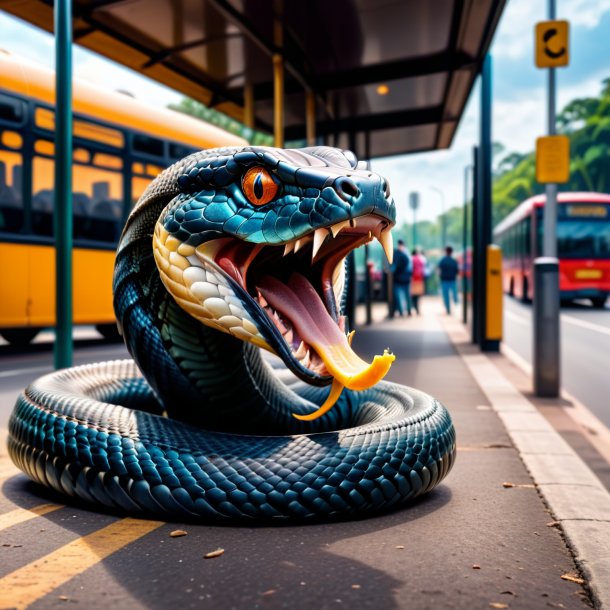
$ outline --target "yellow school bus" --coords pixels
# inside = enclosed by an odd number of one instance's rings
[[[107,337],[115,331],[112,297],[112,280],[114,253],[122,226],[130,210],[152,178],[171,163],[196,150],[218,146],[247,144],[244,140],[216,127],[174,111],[154,107],[123,93],[102,90],[88,83],[75,81],[73,87],[73,240],[73,324],[93,324]],[[54,72],[4,52],[0,52],[0,334],[11,343],[29,343],[42,328],[55,325],[55,254],[53,234],[54,183]]]

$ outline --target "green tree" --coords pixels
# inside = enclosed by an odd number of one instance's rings
[[[563,191],[585,191],[610,192],[610,77],[603,81],[599,97],[578,98],[569,102],[557,116],[557,130],[570,138],[570,177],[568,183],[558,186]],[[527,154],[510,153],[501,160],[498,166],[493,185],[493,219],[496,224],[527,197],[544,192],[544,185],[537,183],[535,175],[535,156],[532,152]]]

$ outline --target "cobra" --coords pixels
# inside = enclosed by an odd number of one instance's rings
[[[114,277],[114,302],[119,327],[134,360],[99,363],[55,372],[32,383],[18,399],[9,426],[9,453],[17,465],[33,479],[66,495],[127,512],[177,518],[199,517],[225,519],[310,518],[364,514],[400,504],[433,488],[449,472],[455,457],[455,432],[448,412],[437,400],[419,391],[382,380],[395,358],[387,349],[369,363],[354,353],[342,314],[346,254],[375,238],[391,257],[395,209],[386,181],[360,164],[352,153],[325,146],[294,150],[248,147],[215,149],[195,153],[167,169],[151,183],[131,213],[118,246]]]

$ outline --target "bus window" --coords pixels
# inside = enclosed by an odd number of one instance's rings
[[[150,184],[151,180],[150,178],[145,178],[133,176],[132,181],[132,207],[137,202],[140,197],[144,192],[147,186]]]
[[[22,155],[13,151],[0,150],[0,231],[4,231],[13,233],[18,232],[22,229],[23,225],[22,173]]]
[[[122,217],[123,177],[121,172],[108,169],[89,164],[75,164],[73,170],[74,237],[107,242],[115,242],[120,235]],[[120,165],[120,159],[116,157],[116,162],[112,161],[112,155],[105,155],[108,164]]]
[[[78,162],[78,158],[84,158],[83,154],[77,154],[73,168],[73,231],[75,239],[84,239],[114,243],[119,236],[122,218],[123,177],[120,172],[97,167],[87,163]],[[53,236],[54,174],[54,160],[37,155],[33,158],[33,178],[32,221],[34,233],[41,236]],[[84,148],[78,150],[89,153]]]
[[[123,148],[124,144],[123,134],[118,130],[103,126],[83,120],[74,120],[74,137],[78,137],[98,142],[117,148]]]
[[[90,155],[89,151],[83,148],[76,148],[73,152],[73,158],[74,162],[89,163],[90,159]]]
[[[530,257],[532,253],[531,250],[531,217],[527,216],[524,221],[525,231],[524,237],[525,241],[524,246],[524,252],[527,257]]]
[[[183,158],[197,151],[197,149],[195,148],[180,144],[169,142],[169,156],[174,160],[178,160]]]
[[[116,156],[103,153],[96,153],[94,156],[94,165],[111,169],[122,169],[123,165],[122,159]]]
[[[36,235],[49,237],[53,235],[54,179],[54,163],[53,159],[35,155],[32,162],[32,173],[33,177],[32,190],[32,225],[33,231]],[[37,151],[41,148],[45,148],[43,144],[51,144],[50,142],[40,141],[34,145]]]
[[[164,141],[160,139],[140,134],[133,134],[132,141],[132,146],[133,152],[148,155],[146,156],[164,157]]]
[[[4,94],[0,94],[0,123],[15,125],[22,125],[25,121],[27,109],[25,102],[15,97]]]
[[[11,131],[4,131],[2,134],[1,141],[4,146],[8,148],[15,149],[19,149],[22,147],[23,139],[21,135],[17,132]]]
[[[132,206],[136,203],[154,177],[163,171],[163,168],[149,163],[145,164],[140,162],[134,162],[132,165],[133,178],[132,179]]]
[[[38,107],[35,110],[35,116],[34,114],[35,122],[36,126],[42,129],[49,131],[54,131],[55,127],[55,123],[54,112],[46,108]]]

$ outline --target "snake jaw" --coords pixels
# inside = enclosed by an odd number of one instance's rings
[[[318,228],[284,244],[268,245],[247,242],[233,237],[223,237],[205,242],[196,247],[182,243],[166,231],[161,222],[157,223],[154,239],[154,251],[162,281],[181,307],[205,324],[250,342],[282,357],[296,375],[310,383],[325,384],[340,377],[347,387],[363,386],[349,379],[366,369],[364,361],[348,357],[350,373],[341,374],[332,362],[331,354],[350,351],[345,340],[345,318],[339,314],[345,278],[345,257],[353,249],[376,238],[391,256],[391,222],[371,213]],[[319,303],[318,319],[327,318],[326,323],[338,331],[333,345],[304,338],[298,320],[273,296],[268,284],[270,277],[279,278],[284,285],[296,273],[311,290],[309,296]],[[329,336],[335,332],[328,328],[318,331]]]

